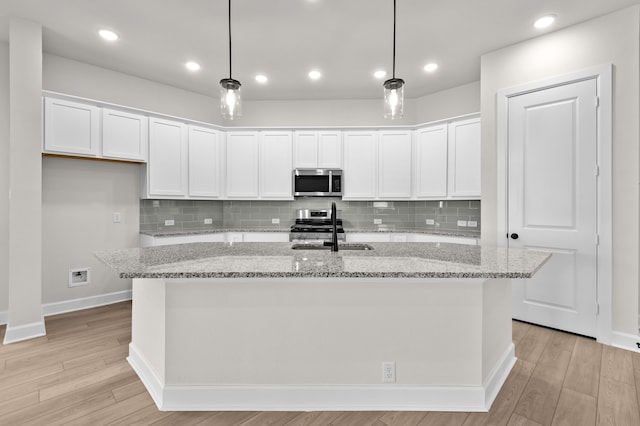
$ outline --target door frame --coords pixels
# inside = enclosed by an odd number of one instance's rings
[[[590,68],[499,90],[496,95],[497,179],[497,245],[507,246],[508,218],[508,108],[509,98],[532,92],[586,80],[596,79],[599,106],[597,112],[596,134],[598,174],[596,187],[597,195],[597,236],[598,240],[597,251],[597,297],[598,309],[596,335],[598,341],[610,345],[613,338],[612,319],[612,197],[612,64],[605,64]]]

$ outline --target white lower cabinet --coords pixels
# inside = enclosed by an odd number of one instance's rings
[[[185,235],[169,236],[161,236],[155,237],[142,234],[140,236],[140,246],[143,247],[157,246],[201,242],[225,242],[225,235],[224,231],[219,233],[209,233]]]
[[[167,198],[183,198],[187,195],[188,181],[188,176],[187,126],[180,122],[156,118],[151,118],[149,124],[149,160],[147,166],[146,194],[148,198],[152,197]]]
[[[390,234],[386,233],[374,233],[376,232],[368,233],[359,233],[345,231],[346,237],[346,242],[352,242],[356,243],[365,242],[390,242]]]
[[[221,183],[222,145],[220,132],[213,129],[189,125],[188,128],[188,171],[189,180],[188,187],[188,194],[190,197],[203,198],[219,198],[221,195]]]

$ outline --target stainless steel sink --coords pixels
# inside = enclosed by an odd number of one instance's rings
[[[321,244],[313,243],[297,243],[290,246],[294,250],[330,250],[332,246],[325,246]],[[358,243],[343,243],[338,245],[339,250],[372,250],[374,249],[371,245]]]

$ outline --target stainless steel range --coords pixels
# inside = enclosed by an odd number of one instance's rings
[[[290,237],[290,241],[299,240],[322,240],[331,241],[332,237],[332,225],[331,210],[296,209],[296,217],[295,224],[291,226]],[[338,240],[345,241],[345,235],[341,216],[341,212],[339,209],[336,214],[337,228],[337,236]]]

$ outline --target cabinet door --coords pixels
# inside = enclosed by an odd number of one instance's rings
[[[377,167],[376,132],[344,132],[344,145],[343,198],[348,199],[373,199],[376,195]]]
[[[259,194],[258,179],[258,132],[228,132],[226,139],[226,156],[227,160],[226,169],[226,196],[230,198],[257,198]]]
[[[318,168],[334,168],[338,169],[342,168],[342,136],[340,131],[322,131],[318,133]]]
[[[378,199],[407,199],[411,197],[411,154],[412,152],[411,131],[383,131],[378,134],[379,139],[378,144]]]
[[[154,118],[150,118],[148,177],[148,189],[149,195],[166,196],[176,196],[181,197],[186,195],[187,191],[187,130],[185,124],[178,122]]]
[[[216,198],[220,196],[220,183],[221,145],[219,132],[215,130],[196,126],[189,126],[188,140],[189,176],[189,196],[199,197]]]
[[[274,132],[269,131],[260,133],[260,158],[259,162],[260,178],[260,194],[261,198],[293,199],[292,182],[292,134],[290,131]]]
[[[106,108],[102,108],[102,157],[111,158],[140,161],[144,162],[147,158],[148,132],[148,120],[146,116]]]
[[[447,124],[420,129],[415,132],[414,143],[414,189],[413,194],[415,198],[427,198],[442,199],[447,196],[448,151],[447,134]]]
[[[472,119],[450,123],[449,126],[449,172],[448,193],[449,197],[458,198],[479,198],[481,193],[480,174],[480,119]]]
[[[97,156],[99,152],[99,141],[100,133],[99,129],[100,121],[99,117],[100,109],[92,105],[52,98],[45,98],[44,124],[44,151],[65,154],[88,156]]]
[[[295,145],[294,149],[295,153],[295,159],[294,163],[296,168],[318,168],[318,134],[314,131],[295,131]]]

